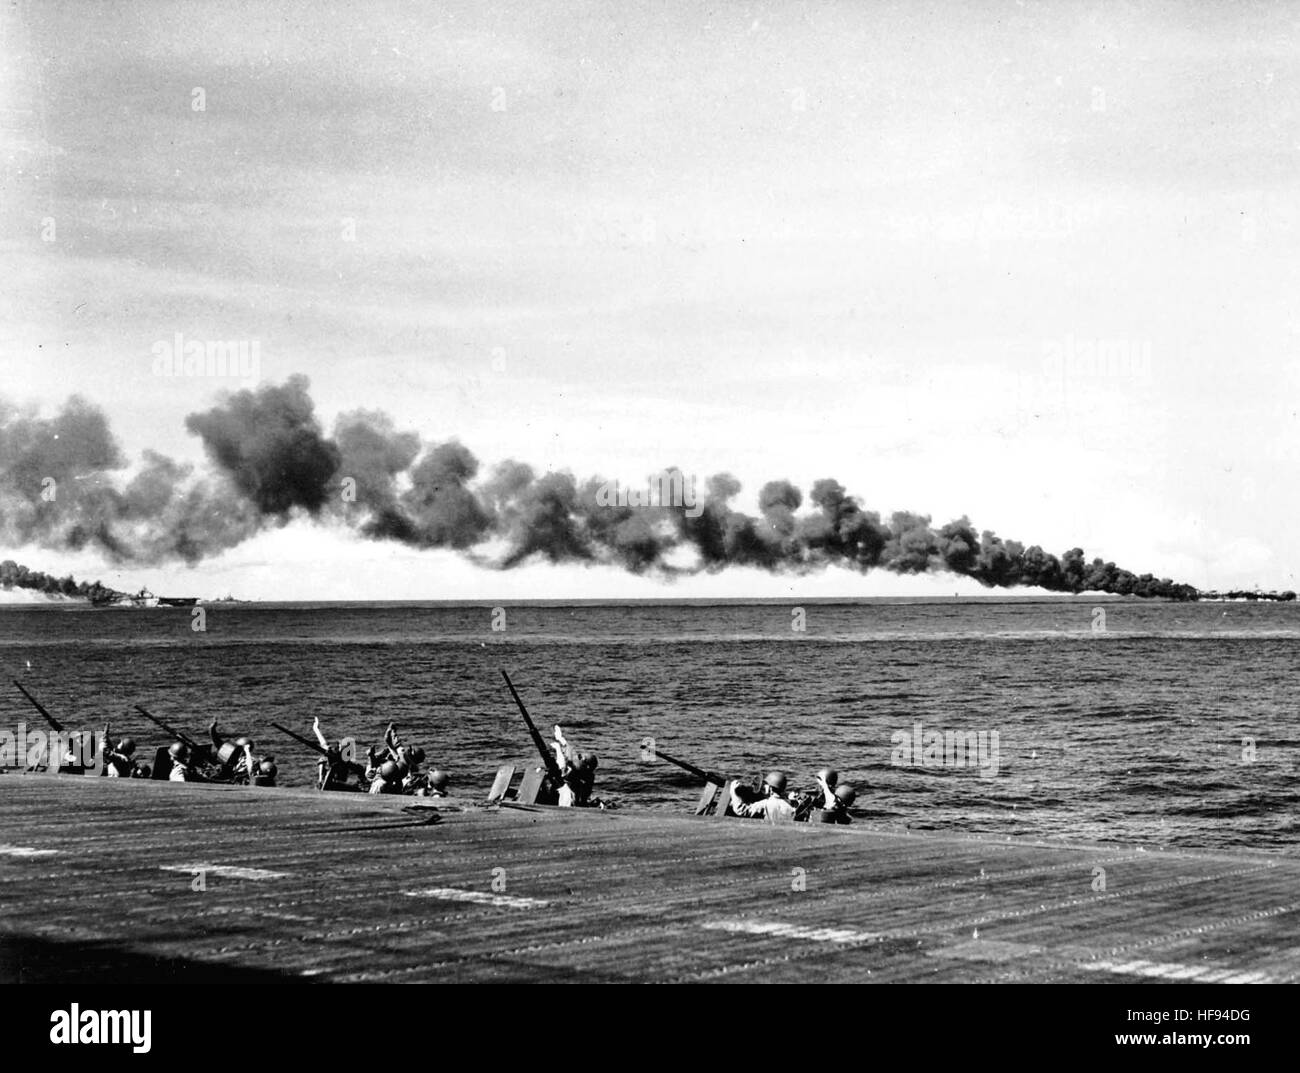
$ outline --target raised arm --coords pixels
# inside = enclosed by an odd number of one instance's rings
[[[319,717],[314,717],[312,729],[322,749],[328,749],[328,743],[326,738],[321,730],[320,725]]]

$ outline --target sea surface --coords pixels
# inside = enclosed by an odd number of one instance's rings
[[[861,821],[879,826],[1095,842],[1300,853],[1300,732],[1293,678],[1300,663],[1300,605],[1265,603],[1177,604],[1136,600],[962,598],[784,602],[761,601],[552,604],[343,604],[215,604],[206,606],[206,631],[196,632],[188,609],[0,608],[0,728],[43,722],[8,680],[16,677],[69,729],[103,726],[134,736],[145,755],[170,739],[131,708],[136,703],[200,740],[214,717],[225,735],[247,734],[277,759],[282,785],[312,785],[315,756],[268,725],[272,719],[307,735],[318,714],[329,737],[378,742],[389,720],[450,775],[459,794],[484,795],[499,764],[534,762],[531,740],[499,673],[506,668],[545,736],[558,721],[577,747],[600,756],[596,792],[624,807],[688,810],[698,794],[698,781],[663,760],[644,760],[641,740],[705,768],[751,779],[772,766],[786,770],[796,786],[811,786],[816,769],[829,763],[857,788]],[[930,731],[983,734],[981,756],[912,749]]]

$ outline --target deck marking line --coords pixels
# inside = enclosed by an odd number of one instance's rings
[[[1253,972],[1244,972],[1224,978],[1221,982],[1231,984],[1248,984],[1268,982],[1271,979],[1267,973],[1260,971]]]
[[[221,877],[253,880],[257,881],[280,878],[286,878],[291,874],[247,867],[199,862],[199,863],[160,866],[160,870],[193,874],[200,872],[211,873]]]
[[[24,858],[47,856],[56,854],[58,850],[48,849],[39,849],[28,847],[8,845],[0,845],[0,855]]]
[[[1167,962],[1136,961],[1123,963],[1102,960],[1081,965],[1087,971],[1104,971],[1125,975],[1137,975],[1160,979],[1193,979],[1200,984],[1214,982],[1238,984],[1271,982],[1272,978],[1268,972],[1259,971],[1249,972],[1236,969],[1211,969],[1207,966],[1191,966]]]
[[[540,908],[549,905],[549,901],[527,897],[503,895],[453,888],[428,888],[428,889],[404,891],[404,895],[414,897],[430,897],[444,900],[465,902],[511,908]]]
[[[1140,971],[1143,975],[1155,977],[1168,977],[1186,968],[1187,967],[1174,963],[1151,963]]]
[[[1200,977],[1208,971],[1207,966],[1187,966],[1183,967],[1179,967],[1179,971],[1173,972],[1168,974],[1170,979],[1190,979]]]
[[[871,942],[880,939],[878,934],[842,929],[803,927],[782,922],[736,921],[706,921],[699,926],[707,930],[724,931],[735,934],[768,935],[822,942],[850,943]]]

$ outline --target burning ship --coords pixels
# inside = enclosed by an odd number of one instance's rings
[[[131,594],[115,592],[101,596],[92,600],[92,606],[99,607],[145,608],[168,607],[194,607],[199,601],[197,597],[160,597],[155,595],[146,588],[142,588],[137,594]]]

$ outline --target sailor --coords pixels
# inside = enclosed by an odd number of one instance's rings
[[[600,802],[592,800],[595,774],[599,759],[593,754],[585,754],[578,751],[565,739],[561,726],[557,724],[554,729],[556,763],[560,770],[562,781],[558,788],[558,804],[562,807],[586,807]]]
[[[835,769],[827,767],[819,770],[816,776],[816,781],[821,794],[821,800],[820,807],[827,808],[832,807],[836,787],[838,783],[838,773]]]
[[[391,759],[380,759],[372,748],[370,755],[371,763],[366,772],[369,783],[369,794],[401,794],[405,772],[399,763]]]
[[[420,746],[409,746],[403,743],[397,733],[394,724],[390,723],[386,729],[384,739],[389,758],[404,768],[403,780],[413,780],[419,776],[419,767],[425,759],[425,751]]]
[[[222,781],[247,784],[254,767],[252,752],[253,742],[246,737],[241,736],[232,742],[226,741],[218,732],[216,718],[208,726],[217,764],[221,765],[217,778]]]
[[[773,770],[764,778],[757,801],[744,802],[733,795],[732,807],[736,815],[747,818],[794,820],[796,807],[787,797],[787,780],[785,774],[778,770]]]
[[[325,754],[318,760],[318,787],[322,790],[340,791],[364,789],[366,782],[366,770],[364,766],[347,759],[343,752],[342,741],[337,745],[330,746],[320,727],[319,716],[313,720],[313,731]],[[359,785],[353,785],[351,779],[354,775]]]
[[[403,746],[398,748],[398,753],[405,765],[406,773],[402,781],[404,793],[414,794],[425,784],[426,775],[419,770],[425,759],[425,751],[419,746],[407,747]]]
[[[438,769],[433,769],[424,776],[423,783],[417,793],[424,796],[446,797],[448,792],[449,780],[447,774]]]
[[[390,723],[386,729],[384,739],[386,761],[380,763],[377,769],[372,758],[371,770],[376,770],[386,786],[377,790],[372,781],[371,792],[416,794],[424,787],[425,776],[419,769],[427,757],[422,747],[404,744],[398,735],[394,725]],[[395,789],[391,785],[394,773],[398,784]]]
[[[368,751],[368,765],[364,774],[369,783],[368,792],[374,794],[401,794],[404,779],[408,772],[402,760],[386,745],[383,753],[373,746]]]
[[[274,787],[278,770],[273,757],[267,756],[255,762],[249,751],[249,769],[252,773],[250,781],[252,785]]]
[[[856,798],[856,789],[847,783],[838,785],[833,792],[833,804],[827,808],[829,821],[840,824],[848,824],[852,822],[852,818],[849,812],[849,808]]]
[[[792,800],[796,807],[796,820],[808,820],[814,810],[833,810],[836,806],[835,789],[838,783],[838,773],[834,768],[824,767],[816,775],[817,789],[793,796]]]
[[[123,737],[114,744],[110,744],[109,728],[106,724],[103,739],[105,743],[103,759],[105,774],[110,777],[147,777],[147,770],[143,774],[137,769],[133,756],[137,746],[131,738]]]
[[[206,781],[194,768],[190,751],[183,742],[175,742],[167,750],[173,764],[168,777],[170,781],[184,782],[195,781]]]

